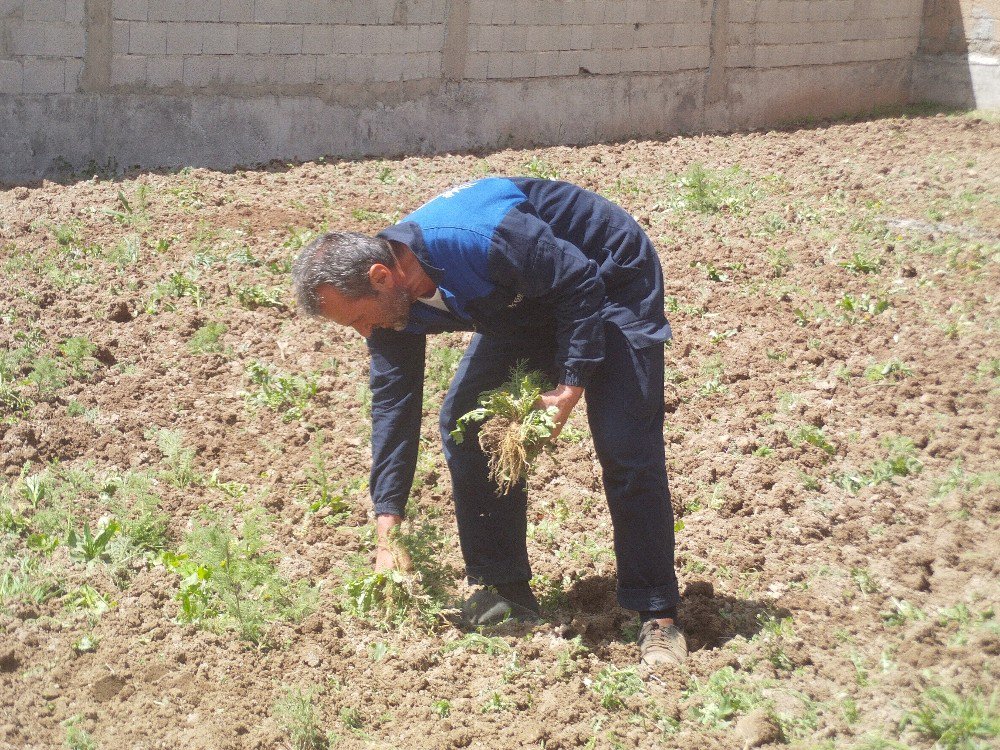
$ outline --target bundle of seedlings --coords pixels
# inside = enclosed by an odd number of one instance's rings
[[[516,484],[527,477],[531,464],[544,448],[555,429],[552,410],[534,408],[535,404],[542,393],[550,389],[541,372],[527,370],[526,362],[520,362],[511,372],[509,380],[497,388],[481,394],[479,398],[480,406],[459,418],[451,436],[459,445],[464,441],[466,429],[474,423],[482,423],[479,432],[479,444],[488,458],[491,478],[499,485],[501,493],[505,494]]]

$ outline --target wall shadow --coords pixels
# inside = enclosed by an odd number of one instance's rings
[[[924,0],[922,22],[918,47],[912,66],[910,92],[911,101],[933,101],[948,105],[975,108],[976,94],[970,69],[969,54],[976,42],[970,43],[970,35],[967,29],[960,0]]]

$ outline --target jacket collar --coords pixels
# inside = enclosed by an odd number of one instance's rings
[[[419,225],[411,221],[404,221],[389,227],[379,232],[377,236],[384,239],[399,242],[407,246],[413,252],[423,269],[435,284],[439,286],[444,276],[444,269],[438,268],[430,262],[430,256]]]

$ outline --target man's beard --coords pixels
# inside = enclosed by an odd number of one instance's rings
[[[406,289],[400,288],[390,292],[386,292],[389,296],[386,302],[387,323],[385,327],[398,331],[405,329],[409,323],[409,313],[414,300]]]

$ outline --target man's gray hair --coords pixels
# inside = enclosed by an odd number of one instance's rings
[[[307,314],[317,317],[320,313],[317,290],[320,285],[327,283],[350,300],[375,295],[369,279],[369,271],[372,265],[379,263],[391,268],[395,268],[396,260],[391,244],[387,240],[352,232],[329,232],[319,237],[303,249],[293,264],[292,275],[294,290],[298,305]]]

